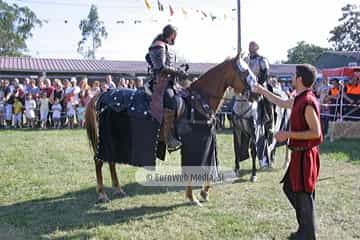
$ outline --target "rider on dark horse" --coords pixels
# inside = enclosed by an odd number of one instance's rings
[[[176,139],[174,122],[176,114],[176,101],[175,97],[176,93],[174,89],[177,76],[183,76],[187,74],[181,70],[177,70],[174,66],[175,55],[169,48],[170,45],[174,45],[177,34],[177,29],[171,25],[166,25],[163,29],[162,33],[157,35],[150,45],[148,54],[146,55],[146,59],[150,67],[152,76],[150,83],[150,88],[152,92],[152,97],[150,105],[150,110],[153,117],[163,124],[163,132],[164,140],[168,148],[168,151],[175,151],[181,147],[182,143]]]
[[[258,54],[259,46],[255,41],[251,41],[249,45],[249,57],[245,60],[249,65],[250,68],[256,76],[258,80],[258,83],[262,85],[271,91],[272,91],[272,88],[268,81],[269,79],[269,72],[270,66],[268,60],[264,57]],[[267,141],[268,147],[273,141],[273,121],[274,119],[273,106],[267,99],[263,98],[258,104],[258,115],[259,119],[263,119],[264,123],[265,136]],[[262,156],[264,158],[259,160],[264,164],[262,167],[269,167],[270,163],[270,159],[264,159],[267,156]]]

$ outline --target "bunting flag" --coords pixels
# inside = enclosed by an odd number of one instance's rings
[[[119,20],[115,22],[118,24],[121,24],[119,23],[123,24],[126,22],[123,20]]]
[[[164,11],[164,7],[162,3],[158,0],[157,2],[158,6],[158,10],[160,11]]]
[[[224,14],[224,20],[226,21],[228,17],[226,16],[228,15]]]
[[[137,24],[141,23],[141,20],[134,20],[134,24]]]
[[[170,16],[173,16],[174,15],[174,11],[172,7],[171,6],[170,4],[169,6]]]
[[[210,14],[211,20],[214,21],[217,17],[211,13]]]
[[[187,11],[183,8],[181,8],[182,12],[184,15],[185,16],[187,16]]]
[[[144,0],[145,2],[145,4],[148,10],[152,9],[151,8],[151,6],[149,2],[147,1],[149,0]]]

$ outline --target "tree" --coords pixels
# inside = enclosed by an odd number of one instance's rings
[[[287,53],[288,60],[284,62],[290,64],[299,64],[306,63],[313,64],[315,63],[317,58],[324,52],[329,50],[330,49],[320,47],[315,45],[306,43],[305,41],[297,42],[297,46],[288,50],[288,55]]]
[[[360,5],[354,5],[348,4],[342,8],[342,16],[339,20],[340,24],[330,31],[331,36],[328,41],[333,44],[335,50],[340,51],[360,51]]]
[[[99,20],[98,10],[95,5],[91,5],[89,14],[86,19],[81,20],[79,27],[81,31],[82,38],[78,45],[78,52],[86,58],[95,59],[96,57],[96,51],[102,44],[101,38],[107,38],[108,34],[105,27],[104,22]]]
[[[36,26],[41,26],[42,22],[37,18],[36,14],[27,7],[20,7],[16,4],[10,5],[4,1],[0,0],[0,55],[15,56],[19,56],[23,55],[27,50],[26,40],[33,36],[32,31]]]

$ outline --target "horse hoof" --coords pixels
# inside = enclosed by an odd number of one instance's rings
[[[189,204],[190,202],[190,205],[201,207],[202,207],[202,206],[201,202],[197,199],[192,199],[194,200],[190,200]]]
[[[201,199],[200,202],[208,202],[209,200],[209,193],[203,190],[201,190],[200,195]]]
[[[110,202],[110,199],[107,197],[99,197],[96,202],[96,204],[101,204]]]
[[[236,177],[241,177],[240,172],[240,170],[239,169],[236,169],[234,170],[235,174]]]
[[[251,176],[251,180],[250,178],[251,182],[256,182],[257,180],[257,176]]]
[[[169,147],[167,149],[169,154],[171,154],[171,153],[179,150],[182,146],[182,144],[179,145],[175,147],[171,147],[173,148]]]
[[[192,205],[202,207],[202,205],[198,199],[193,196],[187,196],[185,197],[189,200],[189,204]]]
[[[126,192],[122,190],[118,191],[114,191],[113,193],[113,197],[119,198],[123,198],[128,196]]]

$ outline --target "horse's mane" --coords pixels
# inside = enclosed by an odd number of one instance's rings
[[[212,78],[221,77],[223,78],[224,76],[224,65],[229,63],[231,60],[230,56],[229,58],[228,56],[224,61],[218,64],[211,68],[200,76],[197,80],[190,85],[191,90],[192,89],[196,89],[202,85],[204,81],[210,77]]]

